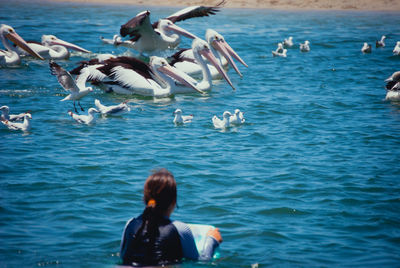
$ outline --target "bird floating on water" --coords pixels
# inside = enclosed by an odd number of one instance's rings
[[[5,121],[5,120],[13,122],[15,121],[19,121],[24,120],[24,117],[26,113],[14,114],[9,114],[9,110],[10,110],[8,106],[5,105],[0,107],[0,112],[1,110],[2,114],[0,117],[0,121]]]
[[[182,110],[178,108],[174,112],[174,117],[173,122],[176,124],[181,124],[190,123],[192,120],[194,116],[192,115],[182,115]]]
[[[39,59],[44,60],[44,58],[34,51],[22,37],[18,35],[14,29],[10,25],[0,24],[0,38],[4,47],[6,50],[0,49],[0,66],[12,66],[19,65],[21,61],[17,48],[13,46],[10,42],[14,43],[14,44],[27,52],[31,55]]]
[[[303,43],[304,44],[300,43],[300,51],[303,52],[309,52],[310,50],[310,45],[309,47],[310,42],[307,40]]]
[[[230,116],[229,122],[230,124],[239,125],[244,123],[245,122],[244,113],[239,110],[241,109],[235,109],[234,114]]]
[[[385,47],[385,42],[384,42],[386,38],[386,37],[384,34],[379,41],[378,39],[376,42],[376,48],[381,47]]]
[[[21,123],[8,121],[8,120],[1,121],[2,123],[10,129],[12,130],[16,130],[29,131],[31,127],[30,119],[32,119],[32,117],[30,113],[25,113],[24,116],[24,121]]]
[[[386,84],[386,89],[387,91],[385,99],[388,100],[396,101],[400,101],[400,71],[396,71],[398,72],[394,72],[390,77],[385,80]]]
[[[393,54],[396,55],[400,55],[400,41],[397,41],[397,42],[393,50]]]
[[[362,49],[361,47],[361,52],[364,53],[371,53],[372,51],[372,46],[369,44],[365,42],[363,45]]]
[[[74,109],[77,114],[77,110],[75,105],[75,101],[78,101],[78,104],[83,112],[84,110],[80,104],[79,100],[94,90],[90,87],[86,87],[86,82],[88,77],[90,73],[89,70],[85,70],[75,81],[69,72],[64,69],[56,63],[54,61],[50,60],[49,64],[52,75],[56,75],[57,79],[60,84],[66,91],[71,93],[60,101],[72,100],[74,103]]]
[[[215,128],[220,129],[225,129],[229,127],[230,127],[230,118],[232,115],[229,111],[225,111],[223,114],[223,116],[222,120],[220,119],[215,115],[212,117],[212,122]]]
[[[101,112],[94,108],[89,108],[88,113],[88,115],[81,115],[73,113],[72,111],[68,111],[68,114],[77,122],[83,124],[90,124],[95,120],[94,113],[99,113]]]
[[[283,43],[283,47],[285,48],[289,48],[293,46],[293,37],[291,36],[288,38],[284,39]]]
[[[284,49],[280,50],[279,44],[282,44],[280,43],[279,42],[278,47],[275,51],[272,51],[273,58],[274,57],[285,57],[286,59],[287,55],[287,49]],[[277,52],[280,51],[282,52]]]
[[[100,100],[96,99],[95,101],[95,105],[99,112],[103,115],[120,115],[131,111],[130,107],[127,104],[128,101],[125,101],[117,105],[107,106],[101,104]]]

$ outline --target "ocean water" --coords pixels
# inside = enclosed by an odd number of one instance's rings
[[[128,98],[133,111],[120,117],[97,118],[96,123],[89,126],[76,124],[67,114],[73,103],[58,101],[66,95],[48,68],[48,62],[24,58],[20,67],[0,69],[0,105],[8,105],[14,113],[30,110],[33,116],[31,132],[23,133],[0,126],[0,267],[114,267],[117,263],[121,234],[126,221],[143,211],[142,192],[144,180],[154,168],[166,167],[175,174],[178,185],[178,207],[172,218],[190,223],[212,224],[220,228],[224,240],[220,248],[221,258],[210,263],[186,262],[182,267],[248,267],[257,263],[261,267],[398,267],[400,262],[400,103],[385,101],[384,79],[400,69],[400,58],[391,54],[396,41],[400,40],[400,12],[328,11],[294,11],[223,9],[218,15],[179,22],[180,26],[202,37],[208,27],[219,31],[250,67],[238,66],[243,74],[242,80],[231,68],[228,73],[237,89],[233,91],[226,82],[217,81],[211,93],[205,96],[191,94],[158,100],[136,96],[123,96],[105,93],[97,89],[80,102],[86,108],[93,107],[95,97],[107,105],[116,104]],[[0,11],[0,22],[10,25],[26,40],[40,40],[41,34],[52,34],[97,53],[112,53],[120,55],[138,55],[130,50],[101,44],[99,36],[111,38],[123,23],[147,7],[114,5],[2,1]],[[215,130],[210,120],[214,114],[220,117],[225,110],[233,111],[236,107],[245,112],[246,124],[223,131]],[[296,46],[288,50],[288,58],[273,58],[271,52],[278,42],[292,35]],[[184,126],[174,126],[172,112],[177,108],[195,116],[193,122]],[[363,42],[373,43],[383,35],[387,35],[386,46],[364,55],[360,52]],[[149,7],[153,21],[179,10],[174,7]],[[56,61],[69,71],[88,56],[75,52],[69,60]],[[298,43],[310,40],[310,53],[300,53]],[[184,39],[180,47],[190,47],[190,40]]]

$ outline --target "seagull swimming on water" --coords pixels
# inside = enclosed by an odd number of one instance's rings
[[[73,119],[79,123],[84,124],[89,124],[93,122],[95,118],[94,117],[94,113],[99,113],[101,112],[94,108],[89,108],[88,113],[88,115],[83,115],[75,114],[71,111],[68,111],[68,113]]]
[[[304,44],[300,43],[300,51],[303,52],[309,52],[310,50],[310,45],[309,47],[310,42],[307,40],[303,43]]]
[[[288,38],[284,39],[283,44],[283,45],[285,48],[289,48],[293,46],[293,37],[291,36]]]
[[[225,129],[229,127],[230,125],[230,118],[232,115],[229,111],[225,111],[223,114],[223,118],[222,120],[220,119],[215,115],[213,116],[212,121],[215,128],[220,129]]]
[[[386,100],[390,100],[399,101],[400,99],[400,71],[396,71],[398,72],[395,72],[388,78],[384,81],[387,83],[386,86],[387,93],[385,98]]]
[[[381,40],[377,40],[376,43],[376,48],[381,47],[385,47],[385,42],[383,41],[387,38],[386,37],[384,34],[381,38]]]
[[[176,124],[181,124],[190,123],[192,120],[194,116],[192,115],[182,115],[182,110],[178,108],[174,112],[174,116],[175,114],[173,121]]]
[[[365,42],[362,48],[361,49],[362,53],[371,53],[372,49],[372,46],[369,44]]]
[[[103,115],[120,115],[124,113],[130,112],[131,109],[130,108],[127,104],[128,101],[125,101],[117,105],[107,106],[103,105],[97,98],[95,101],[95,105],[99,112]]]
[[[235,109],[235,110],[234,114],[230,116],[229,122],[230,124],[234,124],[239,125],[244,123],[245,122],[244,113],[239,110],[240,109]]]
[[[5,105],[0,107],[0,112],[1,110],[2,114],[0,117],[0,121],[5,121],[5,120],[13,122],[15,121],[19,121],[24,120],[24,117],[26,113],[14,114],[9,114],[9,107]]]
[[[29,131],[31,127],[30,119],[32,119],[32,117],[30,113],[25,113],[24,116],[24,120],[22,123],[12,122],[11,122],[7,120],[1,121],[2,123],[10,129],[12,130],[16,130]]]
[[[393,50],[393,54],[398,55],[400,55],[400,41],[397,41],[397,42]]]
[[[80,104],[79,100],[94,90],[90,87],[86,87],[86,81],[90,74],[89,70],[85,68],[79,76],[78,76],[76,82],[73,78],[69,72],[64,69],[56,63],[54,61],[50,60],[49,64],[52,75],[56,75],[58,81],[63,88],[71,94],[60,101],[72,100],[74,103],[74,109],[77,114],[77,110],[75,105],[75,101],[78,101],[78,104],[83,112],[84,110]]]

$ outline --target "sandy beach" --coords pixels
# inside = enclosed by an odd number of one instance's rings
[[[396,0],[227,0],[223,7],[232,8],[251,8],[280,9],[303,10],[360,10],[393,11],[400,11],[400,1]],[[51,0],[49,1],[66,2],[80,2],[91,3],[114,4],[147,5],[145,6],[181,6],[204,5],[216,5],[221,1],[205,0],[198,1],[180,0],[102,0]]]

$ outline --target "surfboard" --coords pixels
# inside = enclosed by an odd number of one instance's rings
[[[201,255],[205,245],[207,234],[207,232],[211,229],[215,228],[215,227],[211,225],[195,224],[187,224],[191,230],[195,241],[196,247],[199,253],[199,255]],[[215,259],[220,257],[219,248],[219,247],[215,250],[213,258]]]

